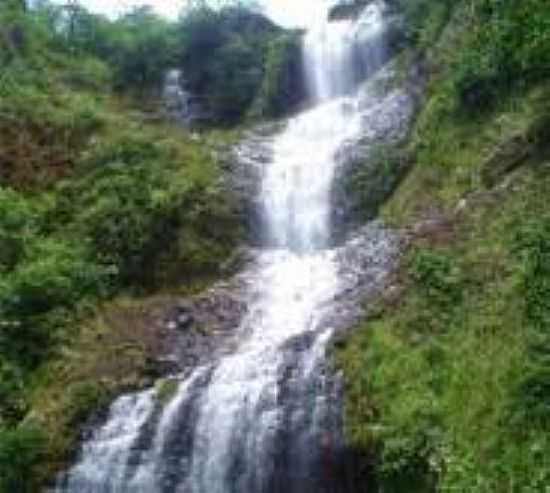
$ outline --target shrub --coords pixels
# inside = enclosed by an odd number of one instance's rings
[[[412,257],[409,267],[411,275],[415,282],[415,284],[421,291],[430,304],[438,305],[444,308],[451,308],[461,301],[463,289],[463,282],[461,271],[459,267],[451,257],[431,250],[418,250]]]
[[[28,424],[23,424],[17,428],[9,430],[0,427],[0,492],[5,493],[32,493],[36,491],[37,486],[34,482],[33,469],[40,461],[44,452],[45,442],[45,438],[40,429],[35,426]]]
[[[269,43],[281,33],[281,29],[277,27],[266,18],[241,5],[225,7],[218,11],[201,5],[188,11],[181,21],[179,26],[181,53],[181,65],[188,87],[192,94],[200,98],[205,111],[214,122],[226,124],[237,124],[245,115],[260,92],[264,79],[266,68],[264,64],[268,55]]]
[[[12,190],[6,189],[0,187],[0,272],[11,270],[21,257],[24,247],[26,239],[35,227],[34,207],[19,194]]]
[[[59,329],[65,326],[67,319],[67,310],[73,309],[80,300],[87,296],[100,296],[105,289],[109,273],[108,269],[90,262],[87,251],[81,246],[49,237],[36,236],[29,241],[24,251],[22,259],[14,269],[0,279],[0,320],[3,324],[0,328],[0,354],[12,361],[19,363],[27,367],[36,365],[48,352],[57,335]]]
[[[529,336],[528,340],[530,360],[515,398],[515,414],[516,419],[539,423],[543,426],[550,426],[550,217],[546,215],[528,220],[518,233],[514,246],[514,252],[522,257],[523,265],[520,289],[525,300],[524,305],[524,315]]]
[[[38,70],[23,66],[14,66],[0,81],[0,184],[7,184],[18,189],[43,188],[62,177],[72,173],[80,152],[95,132],[101,129],[104,123],[97,110],[95,99],[88,95],[75,93],[63,85],[57,85],[55,79],[49,78],[49,72],[42,73]]]
[[[27,409],[23,398],[24,392],[23,378],[21,370],[0,358],[0,423],[4,423],[11,424],[16,423],[21,420]]]
[[[109,322],[87,325],[84,320],[100,302],[126,289],[142,290],[157,287],[187,287],[215,275],[240,236],[239,220],[221,185],[207,139],[191,140],[188,133],[151,121],[144,114],[129,110],[125,101],[108,90],[113,77],[119,87],[142,90],[157,85],[172,53],[169,45],[173,33],[165,22],[145,11],[135,12],[114,23],[77,9],[73,31],[67,31],[67,12],[46,2],[25,12],[19,0],[0,1],[0,259],[0,493],[37,492],[76,440],[81,422],[116,392],[144,384],[151,348],[143,348],[142,339],[154,338],[142,309],[136,311],[135,319],[145,327],[138,335],[133,324]],[[29,420],[37,414],[44,425],[48,443]],[[238,61],[251,47],[228,43]],[[237,71],[233,83],[237,86]]]
[[[252,111],[252,116],[261,116],[270,118],[279,117],[292,110],[305,100],[306,91],[302,73],[302,36],[300,32],[283,33],[269,43],[265,60],[265,72],[261,89]]]
[[[390,0],[388,3],[396,8],[403,16],[403,25],[408,43],[422,50],[429,49],[432,43],[436,41],[438,36],[448,20],[454,4],[453,0]]]
[[[474,22],[478,25],[474,38],[456,69],[455,86],[462,103],[469,109],[484,108],[493,105],[501,94],[505,94],[518,85],[530,84],[550,74],[550,6],[546,0],[528,0],[519,2],[512,0],[477,0],[474,5],[476,18]]]
[[[260,57],[257,48],[241,39],[236,39],[226,43],[218,51],[218,59],[212,62],[212,78],[218,82],[205,95],[208,107],[213,109],[222,121],[235,122],[240,119],[252,103],[261,85],[263,76]]]

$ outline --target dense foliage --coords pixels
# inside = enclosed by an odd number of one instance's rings
[[[301,48],[302,44],[302,34],[298,32],[290,32],[277,37],[269,44],[265,58],[264,75],[263,80],[250,114],[254,117],[265,117],[269,118],[280,117],[297,108],[306,101],[308,96],[303,75],[302,54]]]
[[[149,11],[139,9],[113,22],[74,6],[57,7],[42,1],[29,11],[22,2],[0,3],[0,492],[37,492],[41,481],[64,459],[78,433],[80,423],[99,404],[122,387],[137,385],[148,370],[146,331],[138,322],[117,322],[117,317],[131,318],[131,310],[124,310],[111,322],[94,322],[100,305],[124,293],[142,294],[160,289],[183,290],[216,276],[242,234],[239,214],[227,193],[221,190],[219,171],[212,157],[211,144],[220,145],[223,134],[196,136],[162,123],[152,123],[149,115],[134,108],[137,92],[141,100],[157,91],[171,54],[174,29]]]
[[[531,0],[519,2],[512,0],[479,0],[472,5],[473,15],[478,28],[473,36],[472,44],[466,49],[457,71],[455,83],[463,104],[475,108],[494,104],[500,94],[509,92],[514,88],[524,88],[528,85],[548,77],[550,73],[550,6],[546,0]]]
[[[398,300],[389,300],[344,349],[341,360],[348,373],[348,434],[355,444],[379,450],[377,473],[386,490],[400,492],[406,483],[412,491],[446,491],[495,492],[504,489],[521,492],[542,492],[550,480],[546,459],[550,450],[548,372],[548,248],[550,244],[545,198],[550,185],[547,166],[530,171],[521,185],[503,202],[501,197],[493,197],[478,206],[475,216],[463,219],[462,223],[436,225],[417,242],[407,259],[404,289]],[[521,217],[536,214],[527,224],[521,224]]]
[[[448,20],[453,8],[457,2],[453,0],[388,0],[388,4],[394,8],[403,18],[403,28],[409,45],[413,46],[417,49],[424,50],[429,49],[435,41]]]
[[[496,103],[501,96],[509,93],[515,88],[520,90],[528,85],[548,77],[550,70],[550,5],[544,0],[530,0],[526,1],[502,0],[439,1],[429,0],[390,0],[390,4],[403,13],[405,30],[410,44],[421,50],[431,50],[454,11],[462,11],[464,26],[469,31],[458,34],[464,42],[458,49],[452,80],[462,105],[474,109],[485,108]]]
[[[158,122],[135,108],[135,97],[152,102],[167,68],[178,65],[210,124],[239,124],[246,118],[277,117],[303,102],[304,92],[300,77],[300,32],[287,32],[239,4],[216,10],[196,1],[178,23],[169,23],[146,9],[137,9],[114,21],[89,12],[72,2],[62,6],[39,1],[29,10],[23,0],[4,0],[0,5],[0,492],[31,492],[63,462],[87,413],[123,388],[138,387],[148,369],[147,333],[129,302],[112,302],[114,297],[188,285],[214,276],[241,236],[240,219],[229,197],[220,190],[219,171],[208,150],[213,139],[219,144],[220,134],[196,137]],[[347,434],[357,447],[374,453],[377,476],[386,491],[542,492],[550,482],[548,473],[550,410],[549,369],[550,223],[547,201],[550,185],[548,166],[550,35],[550,4],[545,0],[390,0],[403,14],[408,46],[422,55],[428,78],[427,96],[407,147],[383,155],[384,167],[403,160],[416,166],[384,209],[387,220],[407,227],[426,220],[432,229],[418,229],[398,277],[400,288],[343,348],[341,362],[347,378]],[[361,197],[361,207],[370,208],[373,197]],[[359,186],[378,177],[365,175],[357,180]]]
[[[550,127],[549,10],[547,1],[466,0],[452,3],[421,0],[401,3],[406,13],[410,46],[421,53],[427,77],[427,93],[408,143],[397,153],[412,164],[412,170],[382,210],[387,221],[413,231],[411,246],[394,280],[395,287],[339,353],[339,361],[345,371],[347,388],[346,415],[347,434],[353,445],[375,453],[375,474],[384,491],[498,492],[543,492],[548,488],[550,447],[548,313],[549,262],[548,195],[550,191],[548,131]]]
[[[14,57],[17,52],[36,58],[37,54],[60,57],[61,56],[77,59],[95,57],[108,64],[111,71],[114,86],[120,90],[152,91],[158,89],[166,69],[174,64],[176,49],[175,25],[157,16],[148,7],[137,8],[114,21],[110,20],[103,16],[91,13],[77,3],[55,4],[42,0],[33,3],[32,10],[24,9],[21,2],[14,1],[3,7],[0,15],[3,21],[3,31],[0,38],[6,62],[14,61]]]
[[[180,51],[180,61],[187,87],[200,102],[204,118],[222,124],[236,124],[255,106],[256,112],[270,117],[294,107],[304,91],[289,92],[290,78],[301,80],[300,52],[296,49],[299,33],[289,34],[261,15],[239,5],[226,7],[217,10],[201,4],[187,13],[178,26]],[[274,101],[286,103],[276,106]]]

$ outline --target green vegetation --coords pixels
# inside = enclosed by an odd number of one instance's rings
[[[159,350],[154,321],[147,317],[147,306],[162,303],[158,298],[123,301],[120,296],[139,296],[161,291],[189,292],[220,275],[220,267],[243,236],[242,220],[230,195],[221,188],[220,171],[210,152],[234,138],[229,132],[205,133],[198,137],[163,123],[154,112],[158,104],[155,99],[164,70],[174,62],[169,57],[175,29],[143,8],[113,22],[77,7],[55,7],[43,1],[32,11],[16,0],[0,5],[0,489],[3,493],[35,492],[68,459],[83,420],[121,391],[153,384],[157,374],[152,362]],[[147,113],[136,108],[137,97]]]
[[[23,492],[32,491],[29,486],[28,474],[32,467],[40,463],[44,448],[44,438],[40,430],[34,427],[25,424],[20,426],[17,430],[12,430],[0,429],[0,487],[1,491],[12,492]]]
[[[87,72],[94,69],[105,72],[97,63],[97,58],[109,65],[112,73],[112,83],[118,90],[144,92],[158,90],[166,69],[174,64],[177,51],[175,26],[157,16],[147,7],[138,8],[112,22],[103,16],[90,13],[76,2],[69,2],[65,5],[53,4],[45,0],[34,2],[32,12],[23,7],[24,2],[9,0],[2,7],[0,15],[3,28],[0,40],[4,61],[17,64],[17,55],[23,54],[27,62],[31,57],[35,63],[45,56],[49,61],[66,62],[68,58],[92,64],[80,73],[67,74],[72,83],[78,83],[81,76],[90,75],[84,82],[97,83],[98,79]],[[91,56],[94,60],[85,60]]]
[[[300,32],[286,32],[240,4],[214,10],[198,1],[178,23],[168,23],[142,7],[113,22],[73,4],[59,7],[42,0],[29,10],[23,0],[4,0],[0,6],[0,492],[34,493],[66,463],[84,419],[122,391],[153,385],[160,374],[153,361],[161,349],[153,317],[174,302],[167,291],[191,292],[219,276],[219,268],[244,235],[238,209],[220,184],[220,172],[210,150],[235,138],[239,131],[209,131],[195,136],[160,121],[157,96],[165,70],[180,65],[189,88],[199,99],[210,125],[235,126],[256,118],[273,118],[297,107],[305,96],[300,81]],[[376,457],[375,474],[384,491],[545,492],[550,484],[550,217],[547,200],[550,189],[550,4],[545,0],[390,0],[404,15],[407,48],[422,56],[429,80],[425,100],[408,143],[398,150],[381,150],[374,158],[382,164],[354,176],[351,193],[358,196],[357,208],[372,214],[406,167],[410,172],[382,210],[387,222],[412,231],[410,246],[394,279],[396,287],[339,351],[338,358],[347,378],[346,425],[350,442]],[[158,398],[166,402],[174,392],[174,380],[157,383]],[[374,184],[377,194],[360,193]]]
[[[403,477],[415,474],[429,484],[437,481],[437,491],[491,492],[504,490],[543,492],[549,480],[547,458],[550,454],[548,372],[548,251],[550,240],[546,199],[550,184],[549,161],[524,171],[514,188],[489,195],[476,203],[471,214],[454,218],[453,222],[433,224],[417,238],[407,257],[399,282],[402,290],[396,298],[383,301],[379,313],[365,324],[341,351],[340,360],[347,372],[348,398],[347,402],[348,434],[354,444],[379,450],[379,473],[383,482],[400,485]]]
[[[508,92],[515,88],[522,90],[530,84],[543,80],[550,75],[550,6],[545,0],[530,0],[519,2],[511,0],[483,0],[474,3],[472,7],[479,27],[472,42],[465,51],[458,67],[454,82],[462,104],[472,109],[493,104],[498,100],[499,94]]]
[[[179,27],[180,63],[189,90],[200,100],[207,118],[216,123],[225,125],[239,123],[253,107],[255,116],[276,117],[296,104],[296,98],[303,96],[303,92],[292,92],[289,87],[301,78],[300,52],[296,49],[299,33],[288,33],[261,15],[251,11],[243,5],[231,5],[218,10],[203,4],[191,10],[182,20]],[[276,106],[282,100],[290,104]]]
[[[416,49],[425,50],[430,49],[437,39],[443,28],[447,22],[452,11],[458,2],[451,0],[389,0],[388,4],[395,9],[403,18],[403,26],[408,44]]]
[[[298,107],[306,98],[306,90],[302,74],[303,70],[302,63],[301,44],[302,36],[301,32],[291,32],[279,35],[269,43],[265,57],[265,74],[260,89],[250,113],[253,118],[263,117],[268,118],[281,117]]]
[[[409,17],[410,42],[424,53],[429,78],[427,95],[408,143],[395,153],[397,165],[405,158],[413,168],[383,209],[383,216],[389,223],[415,232],[394,280],[395,289],[389,291],[370,316],[338,351],[337,358],[346,376],[346,426],[348,439],[355,447],[373,452],[377,458],[375,470],[384,491],[501,492],[546,492],[550,483],[549,343],[550,229],[547,197],[550,192],[550,150],[548,140],[550,120],[548,64],[550,11],[547,2],[470,1],[454,2],[446,16],[437,13],[441,2],[407,2],[410,8],[423,4],[425,14],[415,22]],[[433,18],[447,19],[435,30]],[[421,39],[433,39],[427,46]]]
[[[178,389],[178,380],[172,379],[165,379],[160,381],[157,385],[156,390],[156,397],[161,403],[165,404],[169,402],[175,395]]]
[[[64,339],[57,349],[57,354],[43,362],[29,377],[27,394],[30,411],[20,426],[32,425],[41,434],[43,447],[38,449],[42,454],[31,470],[32,464],[22,465],[27,472],[25,476],[30,489],[51,478],[54,473],[66,467],[72,454],[83,423],[90,417],[90,412],[100,410],[123,392],[154,386],[162,375],[154,360],[163,350],[162,333],[158,326],[158,317],[163,315],[176,301],[174,295],[162,294],[142,298],[119,296],[114,300],[95,306],[88,305],[79,310],[77,322],[68,328]],[[170,381],[158,384],[159,399],[170,399]],[[30,469],[33,476],[27,475]]]

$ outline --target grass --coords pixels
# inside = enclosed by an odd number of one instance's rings
[[[526,380],[539,381],[548,369],[546,356],[536,358],[533,343],[548,337],[547,324],[536,329],[526,310],[531,296],[524,289],[538,279],[538,285],[547,286],[547,274],[526,274],[526,259],[516,254],[516,238],[524,234],[521,226],[526,218],[533,218],[538,228],[548,215],[545,198],[550,190],[550,161],[522,171],[514,188],[484,199],[474,207],[476,211],[456,219],[454,236],[441,243],[435,231],[415,240],[400,278],[403,289],[398,303],[385,302],[380,316],[365,322],[340,351],[338,359],[345,372],[347,388],[347,435],[354,445],[380,451],[379,474],[390,483],[411,469],[417,469],[417,475],[437,479],[437,491],[492,492],[500,491],[543,492],[549,480],[547,459],[550,455],[549,413],[544,409],[538,420],[524,418],[534,412],[533,406],[548,402],[550,395],[538,387],[535,401],[523,392]],[[545,249],[550,243],[550,235],[544,237]]]
[[[466,1],[457,5],[450,20],[428,52],[426,62],[430,76],[424,103],[407,144],[396,153],[412,164],[410,171],[381,211],[386,223],[415,233],[394,280],[399,289],[379,303],[378,308],[337,351],[336,358],[344,373],[346,388],[346,434],[351,445],[376,457],[375,472],[384,492],[420,491],[483,493],[501,492],[546,493],[550,482],[550,394],[549,382],[550,292],[550,234],[548,198],[550,191],[550,151],[548,144],[550,86],[540,71],[536,82],[517,84],[523,72],[516,73],[515,82],[492,93],[491,104],[477,109],[465,106],[457,82],[467,50],[492,50],[496,45],[481,46]]]
[[[520,165],[532,155],[542,151],[541,147],[545,141],[541,136],[542,129],[548,128],[549,114],[547,103],[550,91],[547,85],[540,85],[531,89],[527,94],[517,93],[503,101],[496,111],[472,116],[464,114],[457,106],[451,91],[444,83],[436,86],[419,116],[411,139],[404,152],[411,156],[415,166],[393,199],[388,202],[383,209],[383,216],[390,224],[403,225],[431,214],[452,212],[461,200],[490,186],[493,174],[497,180],[508,171],[505,164]]]

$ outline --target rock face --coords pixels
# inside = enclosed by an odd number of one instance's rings
[[[307,101],[307,90],[304,77],[302,44],[304,32],[297,30],[282,34],[273,40],[269,45],[266,56],[265,72],[262,86],[251,111],[250,116],[257,119],[261,118],[265,119],[280,118],[295,112]]]
[[[481,177],[484,185],[490,187],[494,186],[509,173],[524,163],[530,158],[541,152],[548,152],[548,143],[550,139],[550,118],[546,116],[537,119],[525,128],[518,130],[513,134],[508,136],[493,149],[488,156],[482,166],[481,173]]]
[[[246,309],[246,293],[250,277],[250,271],[253,267],[250,262],[245,260],[242,272],[224,281],[220,281],[204,292],[196,296],[188,298],[174,299],[158,317],[155,323],[159,325],[160,331],[164,340],[162,352],[158,356],[159,377],[171,374],[183,374],[199,365],[212,360],[221,348],[231,346],[228,341],[237,327]]]
[[[350,0],[346,1],[342,1],[330,9],[329,14],[329,20],[333,21],[337,21],[347,19],[357,19],[363,10],[370,2],[369,0]]]
[[[260,215],[259,192],[265,167],[271,161],[273,153],[271,146],[272,139],[284,126],[285,122],[279,122],[259,125],[245,133],[238,145],[221,149],[217,153],[217,158],[224,172],[223,186],[230,191],[237,205],[238,212],[246,223],[248,234],[248,244],[257,245],[261,243],[264,236]]]
[[[360,9],[360,13],[355,23],[356,27],[355,37],[356,41],[355,62],[358,68],[358,83],[362,82],[366,79],[365,75],[371,75],[378,68],[385,64],[388,60],[392,58],[396,51],[400,46],[403,39],[403,27],[400,15],[390,8],[387,3],[381,0],[372,0]],[[378,10],[383,12],[384,20],[384,30],[378,34],[378,39],[372,35],[371,23],[372,13],[373,10]],[[373,52],[373,46],[381,45],[385,48],[382,57]]]
[[[398,72],[393,62],[385,67],[359,89],[359,103],[362,116],[362,130],[357,138],[350,141],[341,149],[338,157],[340,163],[332,190],[334,241],[338,243],[344,239],[347,233],[366,221],[376,217],[379,208],[392,192],[408,168],[407,158],[396,152],[397,145],[404,140],[408,132],[422,88],[422,79],[416,66],[411,65],[403,80],[403,74]]]

